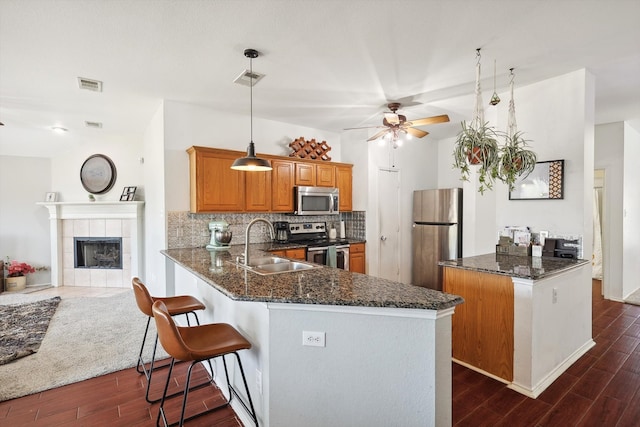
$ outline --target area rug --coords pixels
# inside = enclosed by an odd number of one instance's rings
[[[640,305],[640,289],[636,291],[635,291],[624,300],[625,303],[636,305]]]
[[[45,300],[20,304],[0,305],[0,366],[19,358],[27,356],[37,352],[46,333],[51,319],[61,300],[59,296]]]
[[[132,290],[111,297],[77,298],[63,298],[50,322],[48,330],[37,353],[0,366],[0,401],[28,395],[135,366],[147,319],[137,308]],[[6,304],[7,299],[21,299],[16,302],[32,302],[38,299],[37,294],[5,296],[0,296],[0,304]],[[145,360],[150,360],[152,345],[147,345],[145,351]],[[151,321],[150,337],[155,337],[155,324]],[[159,345],[159,357],[168,357]]]

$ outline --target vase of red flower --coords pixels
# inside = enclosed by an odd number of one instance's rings
[[[5,285],[6,291],[16,291],[20,290],[25,289],[26,285],[26,275],[30,273],[34,273],[36,271],[34,267],[26,263],[22,263],[14,260],[9,263],[6,267],[8,271],[8,275],[5,280]]]

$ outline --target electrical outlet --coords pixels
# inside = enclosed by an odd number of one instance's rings
[[[552,301],[554,304],[557,303],[558,295],[557,288],[553,288],[552,293]]]
[[[176,237],[183,237],[183,229],[182,227],[178,227],[176,230]]]
[[[256,386],[260,394],[262,395],[263,391],[262,386],[262,375],[260,370],[256,369]]]
[[[303,346],[312,346],[325,347],[325,332],[303,331],[302,337],[304,337],[302,341]]]

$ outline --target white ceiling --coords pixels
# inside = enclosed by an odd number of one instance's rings
[[[433,139],[455,135],[460,121],[471,119],[477,48],[481,48],[484,98],[487,103],[493,90],[493,64],[496,59],[498,93],[507,90],[509,68],[515,67],[516,87],[584,68],[596,76],[596,123],[640,120],[640,1],[545,0],[413,0],[209,0],[0,0],[0,122],[0,154],[49,156],[65,147],[85,141],[141,135],[163,98],[243,114],[249,113],[249,89],[232,82],[250,64],[243,54],[245,48],[256,48],[262,55],[253,61],[253,70],[267,75],[253,90],[254,116],[337,132],[344,128],[379,124],[388,101],[403,101],[408,119],[448,113],[452,123],[424,127]],[[77,76],[104,81],[104,90],[101,94],[78,89]],[[49,129],[56,124],[69,129],[65,135],[54,135]],[[103,129],[86,129],[85,120],[103,122]],[[516,98],[516,106],[527,101]]]

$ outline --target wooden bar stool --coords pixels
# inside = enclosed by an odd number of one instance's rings
[[[155,301],[163,301],[167,309],[171,316],[181,315],[185,315],[188,325],[190,325],[189,314],[193,316],[199,326],[199,320],[195,310],[205,310],[205,305],[194,297],[185,295],[181,296],[165,297],[152,297],[145,286],[138,277],[133,277],[132,284],[137,305],[142,312],[148,316],[147,323],[137,363],[136,369],[140,374],[144,373],[147,380],[147,388],[145,398],[149,403],[157,403],[162,399],[149,400],[149,393],[151,380],[154,369],[155,358],[158,340],[158,336],[156,333],[151,362],[148,370],[142,358],[151,319],[153,316],[152,306]],[[156,370],[170,366],[168,364],[159,367],[155,367]]]
[[[235,395],[252,418],[256,426],[258,427],[258,421],[249,391],[241,361],[237,351],[251,348],[251,343],[244,338],[237,330],[227,323],[218,323],[185,327],[176,326],[164,301],[156,301],[152,308],[160,342],[167,353],[172,357],[165,387],[158,412],[157,425],[159,427],[161,418],[165,426],[168,426],[164,408],[172,372],[175,361],[191,361],[184,387],[184,392],[180,420],[176,425],[183,426],[185,421],[228,406]],[[189,417],[185,419],[185,413],[192,370],[196,363],[211,359],[222,356],[226,379],[229,390],[229,400],[221,405]],[[247,395],[248,406],[230,383],[225,356],[229,354],[235,354]]]

